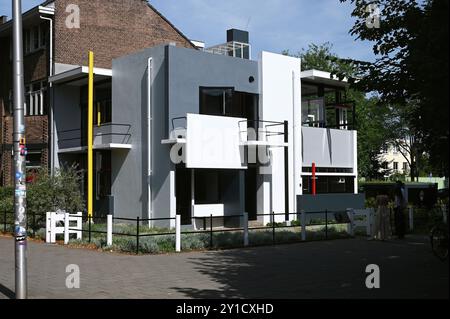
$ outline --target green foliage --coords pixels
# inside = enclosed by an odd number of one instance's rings
[[[13,212],[14,210],[14,188],[12,187],[0,187],[0,212],[2,212],[6,210],[8,212]]]
[[[37,174],[34,182],[27,185],[27,211],[30,215],[32,213],[41,214],[51,211],[64,210],[71,213],[75,213],[84,210],[84,201],[80,190],[81,186],[81,174],[73,167],[59,170],[52,176],[44,169],[39,170]]]
[[[365,202],[365,207],[368,208],[375,208],[376,206],[376,198],[372,197],[371,198],[367,198]]]
[[[302,70],[309,70],[314,69],[334,73],[338,71],[348,74],[352,74],[354,72],[353,67],[350,63],[344,61],[338,58],[338,56],[332,52],[333,46],[330,42],[326,42],[322,44],[309,44],[308,48],[301,51],[296,54],[292,55],[301,59],[302,66]],[[291,55],[288,49],[282,52],[285,55]]]
[[[449,29],[448,18],[449,2],[445,0],[381,0],[376,2],[381,14],[380,28],[367,28],[366,21],[370,14],[366,9],[369,4],[374,4],[373,0],[341,0],[341,2],[349,2],[356,5],[352,15],[357,19],[350,33],[360,40],[374,42],[373,51],[377,56],[374,63],[356,61],[352,61],[358,71],[356,77],[359,81],[354,81],[354,87],[365,92],[378,92],[383,103],[398,108],[404,108],[407,115],[401,115],[406,127],[412,132],[415,139],[422,147],[417,150],[413,150],[413,156],[418,156],[423,152],[429,155],[428,161],[436,175],[448,175],[449,159],[448,145],[449,133],[448,119],[449,115],[448,76],[448,33]]]

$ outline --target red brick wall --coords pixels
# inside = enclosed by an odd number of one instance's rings
[[[2,180],[0,180],[0,185],[12,185],[13,179],[10,173],[13,166],[10,147],[11,149],[13,142],[13,118],[8,116],[3,118],[3,142],[8,146],[7,150],[2,151],[0,163],[1,165],[0,176],[2,176]],[[27,145],[31,146],[34,144],[46,144],[48,141],[48,120],[47,116],[31,116],[25,117],[26,129],[26,141]],[[48,151],[47,146],[41,149],[42,153],[41,160],[42,166],[46,168],[48,161]]]
[[[179,46],[193,48],[192,44],[166,21],[143,0],[56,0],[55,28],[56,32],[55,47],[55,62],[64,64],[87,65],[88,50],[92,50],[95,54],[95,66],[105,68],[111,68],[112,59],[138,51],[148,47],[174,42]],[[77,4],[80,9],[80,29],[70,29],[66,27],[66,19],[69,14],[65,11],[68,4]]]
[[[10,149],[13,143],[13,118],[8,114],[9,104],[9,92],[12,88],[12,66],[10,58],[10,37],[0,38],[0,144],[4,144],[5,146],[0,155],[0,185],[12,185],[14,181],[12,174],[13,164]],[[46,49],[41,49],[32,53],[24,55],[24,83],[26,84],[41,80],[45,80],[48,76],[48,61]],[[48,121],[47,116],[37,116],[35,117],[26,117],[27,133],[26,135],[28,144],[45,144],[48,140]],[[42,164],[45,168],[47,164],[48,152],[46,148],[42,150]]]

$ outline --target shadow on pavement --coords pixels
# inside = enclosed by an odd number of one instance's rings
[[[196,271],[216,283],[215,288],[207,287],[171,287],[171,289],[181,293],[188,298],[200,299],[207,298],[253,298],[257,299],[274,298],[290,299],[353,298],[361,299],[384,298],[448,298],[448,263],[442,263],[432,256],[426,244],[422,242],[412,243],[408,241],[374,242],[363,240],[351,240],[268,247],[207,253],[195,258],[190,258],[189,262]],[[371,290],[366,287],[366,267],[371,264],[380,265],[382,276],[382,289]]]

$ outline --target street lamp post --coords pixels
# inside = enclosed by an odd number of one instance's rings
[[[24,89],[23,66],[22,20],[21,7],[21,0],[12,0],[13,22],[13,84],[14,126],[13,130],[14,148],[15,176],[15,223],[14,227],[15,243],[15,285],[16,299],[27,299],[27,259],[26,255],[27,245],[26,214],[26,144],[25,133],[24,110]]]

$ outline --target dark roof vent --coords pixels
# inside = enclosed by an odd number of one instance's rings
[[[0,17],[0,25],[1,25],[7,22],[7,16],[3,15],[1,16]]]

